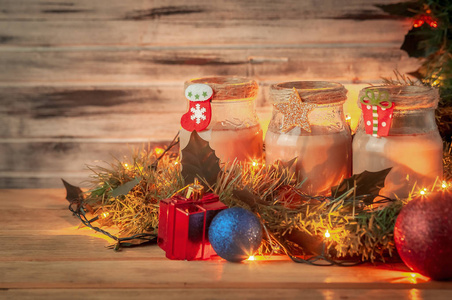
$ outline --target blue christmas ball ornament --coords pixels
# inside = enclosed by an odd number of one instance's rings
[[[259,220],[254,214],[247,210],[239,207],[234,207],[222,211],[215,216],[211,223],[208,234],[210,242],[213,248],[220,257],[232,262],[239,262],[246,259],[258,249],[262,241],[263,231]]]

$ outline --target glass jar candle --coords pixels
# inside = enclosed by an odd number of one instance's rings
[[[270,87],[270,96],[274,104],[272,118],[265,139],[266,163],[273,163],[278,160],[283,161],[288,161],[296,158],[295,169],[305,180],[302,188],[305,193],[312,195],[328,195],[331,187],[338,184],[344,179],[350,176],[351,170],[351,134],[343,113],[343,104],[346,99],[347,91],[342,84],[318,81],[297,81],[275,84]],[[278,104],[287,103],[297,92],[304,105],[311,105],[312,109],[305,116],[309,127],[295,126],[291,129],[285,127],[294,116],[290,116],[292,110],[289,106],[289,112],[284,113],[278,108]]]
[[[258,91],[258,86],[256,81],[245,78],[237,77],[208,77],[204,78],[193,79],[185,82],[185,89],[191,85],[196,84],[205,84],[210,86],[214,92],[211,101],[211,108],[212,112],[210,124],[205,130],[198,132],[201,138],[209,142],[210,146],[215,152],[216,156],[219,157],[221,162],[231,162],[235,159],[242,161],[261,160],[263,152],[263,133],[259,123],[257,115],[255,111],[255,101]],[[187,145],[189,141],[191,132],[181,128],[180,135],[180,149],[184,149]]]
[[[365,101],[358,100],[363,110],[372,110],[371,105],[365,105],[367,95],[387,94],[387,102],[393,103],[393,111],[390,124],[381,121],[380,128],[388,126],[387,136],[366,133],[366,126],[371,126],[370,121],[365,121],[362,113],[353,143],[353,173],[357,174],[366,170],[374,172],[388,168],[392,168],[385,180],[385,184],[380,194],[389,197],[407,197],[415,185],[419,188],[431,188],[435,181],[442,178],[443,170],[442,158],[443,148],[442,141],[435,120],[435,112],[438,102],[438,91],[434,88],[422,86],[376,86],[360,91],[359,98]]]

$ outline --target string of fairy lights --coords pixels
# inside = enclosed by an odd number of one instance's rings
[[[267,240],[273,244],[271,256],[274,249],[280,249],[279,253],[284,253],[293,261],[297,263],[302,263],[319,266],[353,266],[364,262],[364,260],[358,259],[349,260],[339,259],[333,259],[327,250],[333,234],[328,230],[323,234],[322,251],[317,255],[298,256],[292,253],[284,241],[278,240],[266,227],[261,217],[261,222],[267,236]],[[157,235],[154,233],[142,233],[136,234],[126,237],[118,237],[96,225],[95,223],[109,217],[108,211],[98,210],[101,213],[89,219],[87,214],[92,213],[92,210],[87,212],[83,205],[77,205],[73,203],[68,208],[85,226],[110,238],[116,242],[111,248],[118,250],[122,247],[131,247],[140,244],[149,243],[157,243]],[[157,170],[159,161],[168,153],[171,148],[178,144],[177,135],[166,149],[156,148],[159,155],[152,165]],[[311,199],[307,201],[323,202],[327,203],[335,200],[335,197],[319,196],[310,196],[297,191],[299,195]],[[411,197],[419,195],[426,196],[435,189],[421,188]],[[387,197],[381,197],[372,204],[378,205],[396,201]],[[441,190],[448,190],[452,185],[446,181],[441,181],[439,185]],[[358,202],[369,195],[361,195],[348,201]],[[254,167],[263,164],[259,162],[253,161],[248,163]]]
[[[138,244],[151,243],[157,243],[157,235],[150,233],[141,233],[126,237],[118,237],[103,229],[97,226],[93,225],[96,221],[107,218],[109,214],[105,212],[90,219],[88,219],[86,211],[84,210],[82,206],[78,206],[74,204],[70,204],[68,209],[81,221],[83,225],[116,241],[117,242],[109,247],[117,251],[122,247],[129,247],[137,244],[131,242],[135,240],[139,240],[141,242]]]
[[[68,208],[82,223],[83,225],[116,241],[116,243],[110,247],[117,251],[122,247],[131,247],[140,244],[155,244],[157,241],[157,234],[153,233],[147,233],[145,232],[136,234],[126,237],[118,237],[103,229],[92,224],[98,221],[109,217],[109,211],[103,211],[95,217],[88,219],[87,213],[82,204],[78,202],[71,202]],[[155,148],[154,151],[156,153],[157,157],[154,162],[150,166],[150,170],[157,170],[158,164],[169,151],[175,146],[179,144],[179,131],[165,149],[159,148]],[[123,163],[124,168],[129,168],[129,164]],[[140,243],[133,243],[136,239]],[[87,210],[93,212],[91,208]]]

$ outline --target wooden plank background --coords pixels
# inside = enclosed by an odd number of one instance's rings
[[[85,165],[129,154],[131,146],[138,147],[144,143],[163,144],[172,139],[179,127],[179,119],[186,107],[183,91],[183,82],[190,78],[213,75],[229,75],[248,76],[258,80],[261,89],[257,103],[260,119],[268,119],[271,108],[267,94],[268,86],[274,82],[290,80],[326,80],[342,82],[352,89],[354,84],[380,82],[381,76],[391,76],[394,69],[404,72],[415,70],[418,62],[399,49],[405,35],[411,26],[410,20],[398,19],[384,13],[374,5],[394,3],[400,0],[334,0],[312,1],[288,0],[277,1],[269,0],[228,1],[224,0],[165,1],[161,0],[84,0],[72,1],[0,0],[0,188],[45,187],[61,187],[60,176],[77,185],[89,175]]]

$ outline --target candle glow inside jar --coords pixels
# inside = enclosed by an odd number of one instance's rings
[[[311,195],[324,195],[329,194],[330,188],[338,184],[344,179],[349,177],[351,172],[351,136],[349,128],[346,123],[343,111],[343,104],[346,99],[346,90],[342,85],[337,83],[308,81],[299,81],[281,83],[271,86],[270,95],[275,104],[286,102],[295,87],[303,103],[315,104],[315,108],[307,115],[311,133],[301,127],[297,126],[287,131],[283,129],[286,116],[275,107],[273,113],[265,139],[266,163],[273,163],[278,160],[283,161],[289,161],[296,158],[294,169],[305,180],[301,190]]]
[[[211,101],[212,113],[212,117],[210,123],[206,129],[197,133],[201,138],[209,142],[210,147],[214,150],[217,157],[219,157],[221,162],[231,162],[235,159],[242,161],[261,160],[263,149],[263,134],[255,109],[255,101],[258,91],[258,85],[254,80],[238,77],[207,77],[195,79],[185,82],[185,88],[195,84],[205,84],[210,86],[213,91],[213,96]],[[180,135],[180,150],[184,149],[187,145],[190,138],[191,132],[181,128]]]
[[[432,187],[435,181],[442,179],[443,169],[442,159],[443,145],[435,120],[435,112],[438,102],[438,92],[434,88],[422,86],[378,86],[360,91],[360,98],[369,90],[373,91],[377,90],[388,92],[389,100],[395,104],[388,136],[374,136],[366,133],[364,120],[362,114],[353,143],[353,173],[357,174],[365,171],[376,172],[388,168],[392,168],[385,180],[385,184],[379,194],[389,197],[407,197],[415,185],[419,188]],[[362,109],[369,109],[365,105]]]

